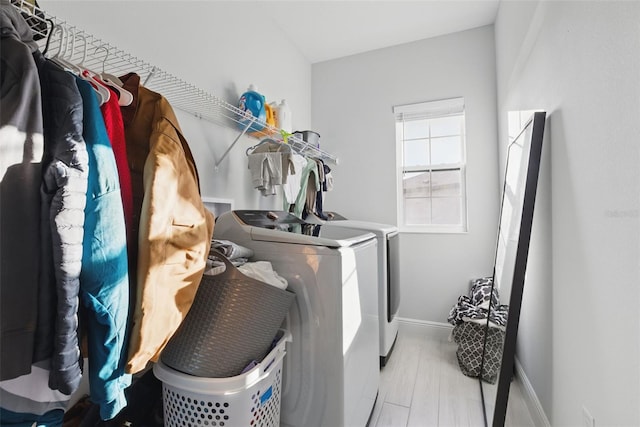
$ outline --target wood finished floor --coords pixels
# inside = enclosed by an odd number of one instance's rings
[[[448,331],[439,332],[429,327],[417,324],[401,323],[395,348],[387,364],[382,370],[378,397],[368,427],[373,427],[484,426],[482,406],[478,380],[464,376],[458,366],[455,354],[456,344],[448,341]],[[534,423],[523,399],[519,381],[514,381],[511,386],[506,426],[515,427],[533,427]],[[492,407],[487,407],[487,411],[492,411]]]

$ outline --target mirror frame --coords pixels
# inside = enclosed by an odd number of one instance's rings
[[[505,423],[510,386],[514,373],[514,366],[517,336],[526,271],[531,234],[541,158],[546,116],[546,112],[535,112],[523,127],[520,136],[528,126],[532,126],[531,131],[528,161],[521,218],[509,304],[509,308],[500,369],[498,376],[492,425],[496,427],[502,427]],[[488,426],[486,407],[481,374],[479,379],[485,426]],[[489,322],[487,321],[485,332],[485,346],[488,334]],[[484,349],[483,351],[483,363],[481,367],[481,373],[484,369]],[[492,291],[495,284],[495,264],[494,266],[494,280],[492,286]],[[500,235],[500,224],[498,230],[498,240]],[[500,214],[502,218],[502,207]]]

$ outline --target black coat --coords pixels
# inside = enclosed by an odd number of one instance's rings
[[[0,29],[2,37],[0,43],[0,153],[0,250],[0,380],[7,380],[29,373],[31,369],[38,309],[38,277],[40,270],[40,204],[41,162],[43,151],[41,97],[37,70],[32,54],[38,49],[23,18],[4,0],[0,12]]]
[[[42,244],[41,249],[42,270],[40,287],[39,320],[37,327],[35,361],[51,358],[50,388],[70,395],[76,390],[81,380],[81,358],[78,339],[78,317],[80,278],[82,259],[86,196],[89,164],[87,150],[83,137],[83,107],[82,100],[73,76],[37,52],[34,55],[39,72],[42,95],[44,130],[44,155],[42,160],[41,215]]]

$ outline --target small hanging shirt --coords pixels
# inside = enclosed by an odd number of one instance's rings
[[[289,211],[288,206],[296,203],[296,199],[300,190],[302,172],[307,164],[307,159],[298,153],[292,153],[291,159],[295,172],[288,176],[287,182],[283,184],[283,190],[285,202],[285,211]]]

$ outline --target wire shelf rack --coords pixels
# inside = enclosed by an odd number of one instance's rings
[[[12,5],[21,12],[33,30],[34,37],[45,56],[60,55],[94,72],[102,73],[106,72],[119,77],[133,71],[139,75],[143,86],[164,96],[174,108],[179,109],[201,119],[237,130],[239,134],[216,163],[216,169],[249,127],[245,111],[155,66],[56,17],[33,5],[27,0],[12,0]],[[310,144],[297,136],[288,136],[279,129],[261,121],[255,121],[264,127],[260,132],[252,133],[254,137],[267,137],[287,143],[298,153],[338,165],[337,157]],[[55,27],[61,30],[54,32]],[[60,37],[54,36],[59,32]]]

